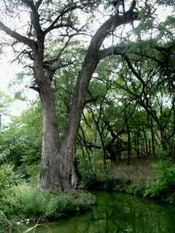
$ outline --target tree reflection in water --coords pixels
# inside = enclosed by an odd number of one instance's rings
[[[144,200],[140,199],[136,197],[122,194],[108,193],[97,193],[97,205],[93,209],[93,210],[83,215],[58,220],[58,222],[51,225],[53,233],[175,233],[175,207],[166,205],[160,205]],[[46,230],[38,229],[37,233],[45,233]]]

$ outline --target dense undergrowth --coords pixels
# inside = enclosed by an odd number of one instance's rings
[[[149,197],[156,199],[160,201],[169,202],[167,203],[175,204],[175,164],[165,161],[154,165],[154,169],[156,169],[159,173],[159,178],[154,180],[149,180],[146,184],[144,194],[144,196]]]
[[[19,186],[15,187],[6,191],[6,195],[0,200],[2,204],[0,208],[4,213],[7,217],[16,216],[21,219],[29,218],[33,220],[44,219],[50,219],[52,220],[57,218],[61,215],[71,212],[81,212],[89,208],[94,202],[94,200],[90,194],[84,192],[70,191],[68,192],[52,193],[40,190],[36,188],[24,185]]]
[[[0,225],[1,227],[0,232],[10,232],[10,230],[16,227],[16,224],[29,223],[27,222],[50,221],[55,220],[62,216],[76,212],[78,213],[83,212],[89,209],[95,202],[94,196],[84,191],[69,190],[69,192],[49,192],[40,190],[39,188],[33,187],[28,184],[24,183],[24,180],[20,176],[14,172],[12,167],[5,165],[1,166],[0,175]]]

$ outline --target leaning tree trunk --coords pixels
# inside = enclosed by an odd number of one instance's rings
[[[78,78],[77,83],[75,88],[75,92],[72,101],[71,110],[70,110],[68,118],[67,127],[65,131],[64,139],[61,143],[60,148],[58,155],[59,158],[65,158],[62,162],[63,165],[64,163],[64,169],[61,169],[62,174],[64,178],[66,177],[67,182],[65,183],[66,187],[66,188],[73,187],[77,187],[79,184],[79,180],[76,173],[74,163],[74,156],[76,149],[76,142],[78,134],[78,130],[80,125],[81,116],[83,111],[84,106],[88,89],[88,85],[97,64],[97,60],[95,58],[94,60],[89,57],[88,61],[89,67],[88,65],[88,69],[84,66]]]

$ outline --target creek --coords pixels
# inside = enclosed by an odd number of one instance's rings
[[[175,206],[169,205],[161,205],[154,202],[133,196],[122,194],[111,193],[103,192],[98,192],[93,194],[95,194],[97,198],[97,204],[88,212],[84,214],[71,216],[59,219],[58,221],[53,223],[47,224],[50,228],[52,233],[175,233]],[[45,227],[39,227],[36,232],[39,233],[44,233],[48,232]]]

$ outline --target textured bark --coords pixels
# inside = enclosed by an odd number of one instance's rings
[[[40,89],[41,99],[43,111],[43,135],[42,156],[42,170],[40,179],[40,183],[41,187],[49,189],[51,189],[54,187],[62,187],[62,181],[60,176],[60,172],[56,165],[58,163],[57,159],[57,155],[59,150],[58,131],[56,115],[55,114],[55,110],[53,92],[51,88],[51,86],[49,82],[44,82],[43,85],[40,85]]]
[[[67,136],[62,142],[59,142],[58,131],[58,121],[56,116],[55,103],[53,92],[51,85],[51,81],[53,77],[53,72],[49,72],[49,70],[45,70],[43,73],[38,64],[37,68],[36,77],[38,77],[38,83],[43,112],[43,134],[42,157],[41,169],[40,182],[40,186],[44,189],[48,189],[52,190],[61,189],[63,190],[72,187],[76,187],[79,182],[79,180],[76,174],[76,170],[74,168],[74,162],[73,157],[75,149],[75,140],[72,140],[73,138]],[[41,74],[43,78],[39,78]]]

